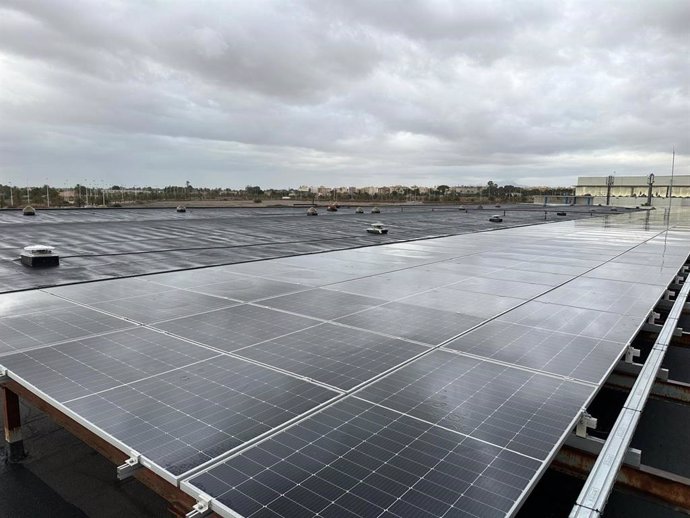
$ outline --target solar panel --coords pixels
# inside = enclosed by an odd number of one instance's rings
[[[666,288],[658,286],[637,283],[632,280],[628,282],[578,277],[566,285],[539,297],[540,302],[551,303],[629,315],[645,318],[656,302],[663,294]]]
[[[336,395],[333,391],[236,358],[221,355],[207,360],[97,393],[70,400],[65,403],[68,408],[106,432],[121,440],[174,476],[180,477],[186,472],[318,406]]]
[[[318,516],[325,518],[376,516],[383,517],[506,516],[540,467],[539,461],[354,398],[348,398],[295,425],[235,457],[221,463],[182,484],[190,489],[202,491],[214,497],[214,509],[224,508],[246,517],[295,517]]]
[[[156,324],[155,327],[188,339],[211,346],[224,351],[231,351],[284,335],[319,324],[319,321],[251,305],[242,305]]]
[[[394,302],[367,310],[359,313],[338,319],[337,321],[346,324],[365,329],[432,345],[436,345],[463,332],[480,323],[481,319],[466,315],[449,311],[443,311]]]
[[[0,318],[10,316],[20,315],[24,316],[35,313],[39,313],[50,310],[73,307],[72,303],[40,291],[26,291],[24,292],[4,294],[0,297]]]
[[[213,283],[191,288],[194,291],[199,293],[230,298],[247,302],[287,293],[297,292],[308,288],[299,284],[279,281],[255,277],[235,275],[231,281],[227,279],[228,276],[227,271],[225,275]]]
[[[67,303],[55,297],[47,296],[56,301],[55,305],[41,304],[37,307],[44,308],[38,312],[29,312],[0,318],[0,356],[18,351],[47,345],[64,341],[133,327],[133,323],[97,312],[87,308]],[[53,306],[59,309],[46,309]]]
[[[19,353],[2,357],[1,364],[59,402],[65,402],[75,398],[122,385],[136,380],[217,356],[216,352],[143,328],[128,330]]]
[[[575,334],[592,338],[596,338],[623,343],[627,342],[635,333],[641,324],[640,316],[623,315],[616,313],[551,303],[545,303],[534,300],[526,303],[499,317],[496,321],[503,322],[509,322],[537,328]]]
[[[545,459],[593,392],[593,386],[539,373],[462,356],[440,349],[413,362],[358,392],[358,396],[369,401],[427,421],[538,459]]]
[[[386,303],[386,300],[323,289],[315,289],[272,298],[261,301],[261,305],[294,312],[303,315],[327,320],[331,320],[354,313]]]
[[[388,338],[358,330],[329,324],[324,324],[236,351],[238,355],[318,381],[344,390],[348,390],[425,351],[426,347],[405,341]]]
[[[564,376],[570,377],[594,383],[599,383],[626,348],[626,343],[615,342],[601,339],[498,321],[493,321],[443,346],[447,348]]]
[[[459,289],[462,284],[444,287],[413,295],[399,300],[405,304],[444,311],[451,311],[477,318],[481,320],[487,319],[524,303],[525,299],[492,294],[472,292]]]
[[[152,323],[215,310],[239,304],[240,302],[222,298],[205,295],[184,290],[172,289],[161,293],[122,298],[105,302],[90,304],[93,308],[130,319],[142,323]]]
[[[46,292],[60,296],[79,303],[97,303],[141,295],[151,295],[161,293],[171,288],[144,281],[143,279],[131,278],[126,278],[97,282],[99,283],[88,283],[47,289]]]
[[[503,297],[512,297],[524,299],[529,299],[537,296],[549,289],[543,285],[524,282],[511,281],[499,278],[473,277],[461,282],[448,286],[449,289],[457,289],[462,291],[486,294],[499,294]]]

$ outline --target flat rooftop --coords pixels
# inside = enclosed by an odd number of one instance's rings
[[[365,214],[354,214],[355,206],[343,207],[337,212],[328,212],[322,207],[317,217],[306,217],[306,208],[190,208],[184,213],[177,213],[174,208],[158,209],[73,209],[37,210],[36,216],[23,216],[20,210],[0,210],[0,228],[3,238],[0,248],[0,292],[216,265],[228,264],[426,238],[484,231],[530,224],[595,217],[613,213],[609,208],[595,207],[536,208],[532,206],[467,207],[467,211],[452,207],[412,206],[381,206],[381,214],[370,214],[371,207],[365,207]],[[44,270],[27,268],[19,262],[19,254],[24,247],[33,244],[52,245],[60,255],[60,268]],[[378,220],[388,226],[389,234],[372,236],[364,229]],[[502,223],[488,222],[492,214],[504,215]],[[557,216],[563,210],[567,216]]]
[[[94,221],[14,221],[11,234],[60,235],[67,244],[64,265],[38,274],[28,268],[9,289],[51,279],[52,287],[0,294],[0,363],[7,371],[7,386],[46,404],[47,409],[74,422],[195,501],[210,501],[212,510],[223,516],[436,516],[467,513],[477,516],[515,516],[653,309],[690,255],[690,229],[684,214],[665,218],[661,211],[630,212],[594,217],[589,210],[566,208],[567,216],[545,215],[558,223],[543,225],[544,212],[507,208],[504,228],[488,222],[488,216],[504,208],[488,210],[398,210],[375,215],[336,214],[307,218],[303,210],[274,214],[270,208],[179,214],[163,211],[93,213]],[[108,262],[112,256],[88,255],[100,238],[118,245],[123,258],[147,257],[138,264]],[[389,236],[368,236],[363,229],[374,219],[390,226]],[[181,252],[199,251],[197,260],[184,264]],[[69,262],[91,258],[90,268]]]

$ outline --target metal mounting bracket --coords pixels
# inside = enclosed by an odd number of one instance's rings
[[[593,417],[587,412],[583,411],[578,422],[576,426],[576,436],[586,438],[587,436],[587,429],[589,428],[596,429],[597,423],[597,419]]]
[[[138,453],[132,451],[131,457],[126,460],[125,463],[117,467],[117,479],[121,481],[126,479],[132,476],[136,470],[140,468],[141,466]]]
[[[640,349],[637,349],[631,346],[628,346],[625,353],[625,362],[628,363],[633,363],[635,358],[639,356],[640,356]]]
[[[652,325],[656,324],[656,320],[660,318],[660,313],[657,313],[653,311],[651,311],[648,317],[647,322],[647,323]]]
[[[665,292],[663,296],[663,300],[670,300],[671,295],[672,296],[675,296],[675,292],[670,290],[665,290]]]
[[[10,378],[8,374],[8,370],[0,365],[0,384],[10,381]]]
[[[206,497],[200,496],[198,501],[192,508],[192,510],[185,515],[185,518],[200,518],[207,515],[211,513],[210,502],[210,497]]]

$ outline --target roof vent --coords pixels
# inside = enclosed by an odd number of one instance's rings
[[[50,267],[59,265],[59,255],[54,252],[54,247],[45,245],[31,245],[24,248],[20,256],[21,263],[29,267]]]
[[[36,212],[35,213],[35,209],[32,206],[28,205],[23,210],[23,215],[26,216],[34,216]]]

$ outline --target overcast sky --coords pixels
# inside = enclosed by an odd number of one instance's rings
[[[190,181],[193,185],[287,187],[303,185],[462,184],[571,185],[581,175],[670,174],[672,145],[676,147],[676,174],[690,174],[690,31],[690,2],[686,0],[624,1],[526,1],[308,0],[302,1],[0,0],[0,183],[61,185],[79,183],[165,186]]]

